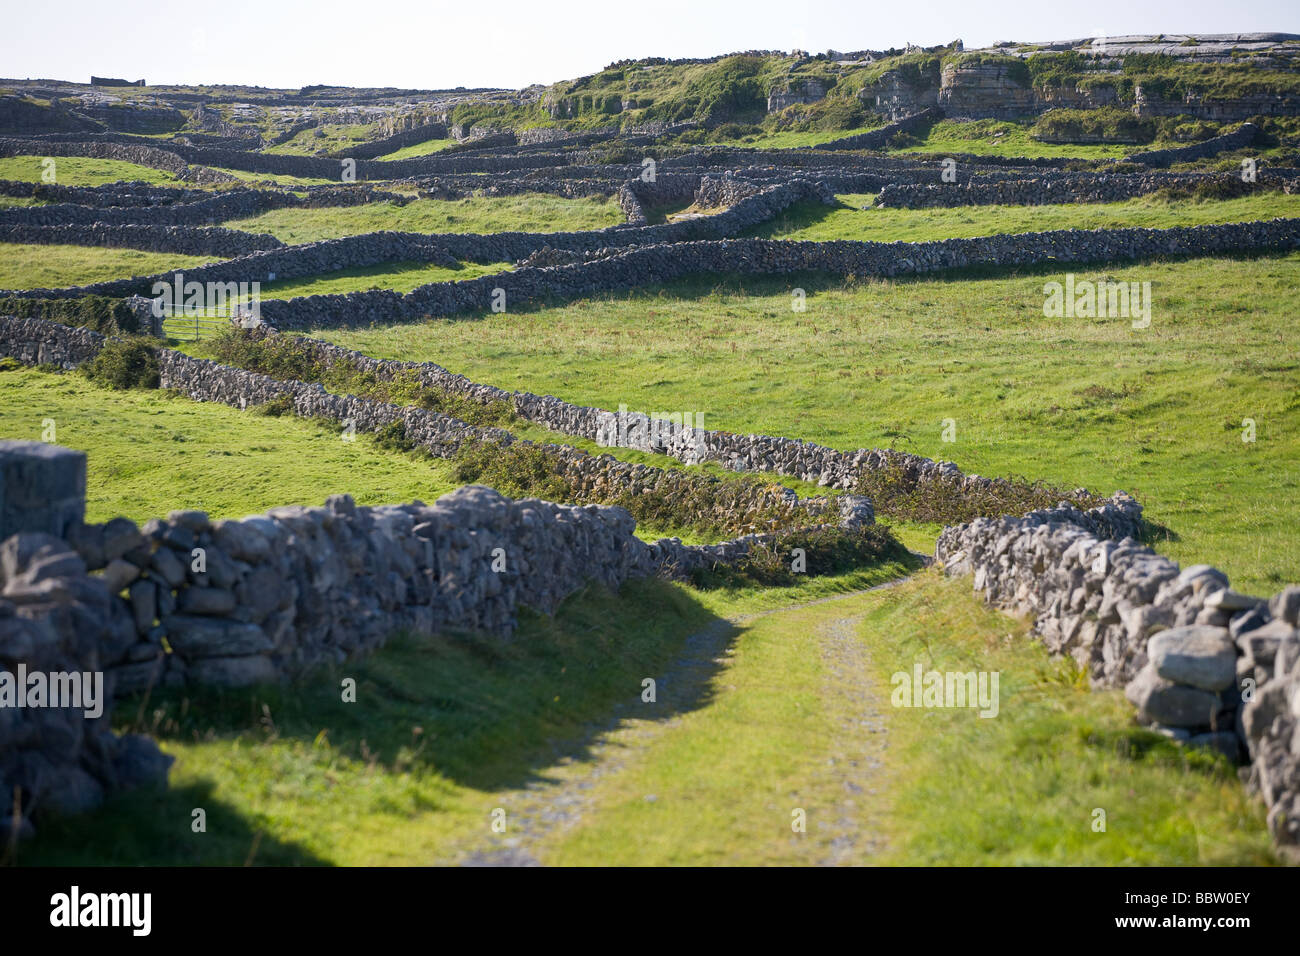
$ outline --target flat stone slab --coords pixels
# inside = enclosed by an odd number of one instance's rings
[[[1159,632],[1150,639],[1147,648],[1148,659],[1159,676],[1174,683],[1213,692],[1220,691],[1234,684],[1236,673],[1236,647],[1227,628],[1204,625],[1188,625]]]

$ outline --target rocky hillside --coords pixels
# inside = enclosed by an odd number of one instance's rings
[[[171,134],[209,145],[221,138],[241,147],[322,154],[393,139],[393,150],[436,138],[476,139],[500,130],[529,131],[538,142],[549,134],[536,131],[620,128],[625,132],[684,135],[687,142],[745,133],[832,131],[872,128],[931,107],[939,107],[949,118],[1027,122],[1053,111],[1112,111],[1104,124],[1062,115],[1038,129],[1048,140],[1150,142],[1160,120],[1166,133],[1182,126],[1180,139],[1204,138],[1218,131],[1212,124],[1300,116],[1300,35],[1268,33],[1206,36],[1177,35],[1101,37],[1041,43],[1004,43],[988,49],[966,50],[960,40],[941,47],[817,53],[752,51],[694,60],[641,59],[617,62],[590,76],[521,90],[444,90],[352,89],[320,84],[290,91],[248,87],[155,87],[99,78],[94,85],[51,80],[0,80],[0,136],[57,133]]]

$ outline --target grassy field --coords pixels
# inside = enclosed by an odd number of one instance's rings
[[[501,263],[485,265],[465,263],[456,269],[419,262],[400,262],[348,269],[313,277],[281,280],[261,284],[261,296],[268,299],[287,299],[302,296],[385,289],[406,293],[420,286],[434,282],[466,280],[512,268],[514,263]]]
[[[115,248],[57,245],[0,243],[0,289],[58,288],[154,274],[168,270],[192,267],[217,260],[213,257],[203,257]]]
[[[845,449],[892,446],[956,463],[969,473],[1039,477],[1061,486],[1130,491],[1146,505],[1148,518],[1170,530],[1157,546],[1178,561],[1218,563],[1243,589],[1270,593],[1300,578],[1300,558],[1289,545],[1300,514],[1300,396],[1296,383],[1298,334],[1290,317],[1300,253],[1252,260],[1210,259],[1079,270],[1077,278],[1151,282],[1152,326],[1135,331],[1129,319],[1046,318],[1043,284],[1066,279],[1059,271],[836,284],[809,277],[739,283],[679,283],[660,292],[601,298],[533,312],[324,333],[323,337],[379,357],[437,362],[477,381],[532,391],[595,407],[702,414],[706,427],[802,438]],[[806,313],[792,312],[790,288],[797,284],[809,291]],[[1256,421],[1257,441],[1242,442],[1246,418]],[[943,442],[944,420],[956,422],[955,443]]]
[[[402,148],[375,158],[382,161],[390,161],[421,157],[439,152],[453,146],[459,145],[458,141],[452,138],[433,139]]]
[[[818,241],[839,240],[898,241],[915,242],[1064,229],[1161,228],[1215,224],[1300,216],[1300,196],[1273,192],[1222,201],[1172,200],[1150,196],[1114,203],[1019,206],[992,205],[912,210],[874,207],[874,194],[845,194],[838,196],[840,205],[831,207],[821,203],[801,203],[791,207],[771,220],[749,230],[746,234],[764,238]]]
[[[1028,133],[1032,123],[1024,124],[991,120],[962,121],[945,119],[935,123],[917,143],[898,149],[893,152],[946,154],[965,153],[977,155],[1037,158],[1117,159],[1151,146],[1136,146],[1128,144],[1061,144],[1041,142]]]
[[[544,862],[562,864],[666,865],[807,864],[828,861],[835,838],[860,833],[851,858],[858,863],[926,865],[1252,864],[1272,861],[1260,808],[1249,802],[1228,762],[1184,751],[1132,724],[1130,707],[1119,692],[1090,693],[1065,662],[1053,661],[1025,635],[1025,625],[978,606],[966,580],[946,581],[929,571],[900,587],[776,614],[744,624],[713,681],[714,697],[661,731],[623,772],[595,780],[592,810],[582,822],[544,842]],[[928,670],[999,671],[998,716],[983,720],[974,711],[891,708],[891,673],[910,672],[916,659]],[[792,831],[792,809],[806,811],[807,833]],[[1092,832],[1093,809],[1107,811],[1107,831]],[[869,765],[880,763],[855,779],[851,761]],[[845,801],[844,780],[858,787],[856,799]]]
[[[741,136],[734,139],[722,141],[719,145],[730,145],[761,149],[778,149],[808,147],[864,133],[879,127],[870,128],[765,132]]]
[[[83,157],[50,157],[54,161],[55,181],[58,185],[73,186],[96,186],[121,181],[134,181],[173,186],[181,184],[176,177],[166,171],[118,160]],[[0,158],[0,179],[27,182],[44,182],[43,174],[45,170],[42,156],[19,155]]]
[[[364,433],[348,443],[331,427],[291,417],[267,417],[217,404],[201,403],[159,391],[112,391],[94,385],[79,375],[24,370],[0,372],[0,436],[40,441],[48,419],[54,422],[56,443],[88,452],[88,520],[103,521],[121,514],[140,522],[186,507],[206,511],[214,517],[240,517],[283,504],[321,505],[328,495],[347,491],[360,504],[394,503],[418,499],[430,501],[457,486],[444,463],[420,460],[381,449]]]
[[[347,207],[282,209],[223,224],[227,227],[259,233],[269,233],[287,243],[295,244],[383,230],[432,233],[527,231],[532,232],[571,231],[605,228],[624,221],[616,201],[595,196],[573,199],[545,194],[529,194],[503,197],[477,196],[454,200],[417,200],[401,207],[386,202]]]

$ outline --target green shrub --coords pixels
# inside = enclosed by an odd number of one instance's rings
[[[1064,499],[1084,509],[1100,504],[1104,500],[1095,496],[1076,498],[1070,492],[1041,482],[1018,478],[998,479],[986,488],[963,488],[960,479],[940,478],[920,483],[911,477],[898,459],[891,459],[884,468],[862,472],[852,492],[870,497],[877,515],[886,515],[902,520],[948,525],[966,523],[980,517],[996,517],[1009,514],[1021,515],[1033,510],[1052,507]]]
[[[293,410],[293,400],[291,395],[284,393],[276,396],[264,403],[253,407],[253,413],[270,417],[281,417],[287,414],[291,414]]]
[[[137,316],[124,300],[103,296],[87,296],[78,298],[41,299],[37,298],[0,298],[0,314],[28,318],[39,318],[70,326],[87,328],[105,335],[129,334],[141,331]]]
[[[0,372],[16,371],[23,367],[22,363],[15,358],[10,356],[0,357]]]
[[[1155,122],[1148,118],[1140,118],[1125,110],[1116,107],[1090,110],[1052,109],[1040,116],[1030,134],[1039,139],[1056,142],[1114,142],[1149,143],[1154,139],[1157,131]]]
[[[775,541],[754,546],[744,560],[733,564],[693,570],[690,576],[692,585],[705,589],[755,586],[768,587],[793,585],[808,574],[827,575],[843,573],[886,560],[907,561],[908,550],[894,538],[888,527],[871,525],[851,532],[828,528],[780,534]],[[804,550],[807,573],[793,571],[791,553],[796,548]]]
[[[113,389],[158,388],[160,380],[159,364],[153,340],[142,337],[125,337],[109,341],[93,360],[81,366],[82,372],[93,382]]]

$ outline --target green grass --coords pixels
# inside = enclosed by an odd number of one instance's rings
[[[513,268],[513,263],[501,263],[485,265],[466,263],[455,269],[421,262],[400,262],[341,270],[323,275],[298,279],[279,280],[261,284],[261,296],[266,299],[286,299],[308,295],[333,294],[383,289],[406,293],[420,286],[435,282],[467,280]]]
[[[454,146],[459,145],[458,141],[452,138],[434,139],[398,149],[390,153],[375,158],[381,161],[391,161],[414,158],[433,154]]]
[[[417,459],[378,448],[367,434],[347,443],[334,428],[289,416],[274,418],[213,403],[201,403],[159,391],[113,391],[93,385],[79,375],[22,370],[0,373],[0,436],[41,441],[47,420],[53,420],[57,444],[88,452],[87,520],[104,521],[121,514],[139,522],[182,508],[204,510],[214,517],[240,517],[283,504],[320,505],[329,494],[349,492],[359,504],[397,503],[417,499],[430,501],[457,486],[446,463]]]
[[[890,708],[890,812],[883,828],[890,846],[879,862],[931,865],[1250,865],[1275,862],[1263,823],[1263,806],[1247,797],[1228,760],[1184,749],[1134,725],[1131,706],[1119,691],[1090,691],[1069,659],[1053,659],[1027,635],[1026,624],[979,606],[971,596],[969,577],[946,582],[935,572],[927,572],[875,602],[860,631],[879,673],[876,693],[888,700],[892,672],[910,672],[918,659],[926,671],[999,671],[999,713],[982,719],[963,709]],[[1094,809],[1106,811],[1106,832],[1093,832]]]
[[[155,274],[169,270],[193,267],[217,260],[212,257],[205,257],[101,247],[8,243],[0,245],[0,289],[60,288]]]
[[[432,233],[527,231],[539,232],[599,229],[624,221],[615,200],[598,197],[567,198],[545,194],[527,194],[507,197],[476,196],[455,200],[417,200],[401,207],[387,202],[347,207],[279,209],[223,224],[229,228],[271,234],[287,243],[295,244],[383,230]]]
[[[765,224],[749,229],[748,234],[758,237],[818,241],[839,240],[902,241],[915,242],[1064,229],[1165,228],[1300,216],[1300,196],[1272,192],[1225,200],[1172,200],[1151,195],[1121,202],[1092,204],[1010,205],[971,206],[927,209],[874,208],[874,194],[845,194],[838,197],[840,205],[832,207],[813,202],[796,204]]]
[[[287,174],[272,174],[220,167],[213,167],[250,185],[269,183],[281,186],[298,187],[321,185],[340,185],[342,180],[313,177],[306,177]]]
[[[569,602],[557,620],[528,615],[514,641],[458,633],[398,640],[377,654],[289,688],[156,700],[143,710],[143,727],[160,735],[163,749],[177,757],[169,792],[122,797],[94,816],[48,825],[23,861],[36,864],[113,863],[240,865],[258,842],[255,861],[262,864],[430,865],[455,842],[491,836],[489,815],[495,793],[537,777],[555,757],[548,742],[576,738],[616,702],[639,694],[642,674],[659,673],[706,615],[689,597],[663,584],[628,584],[619,598],[598,589]],[[208,810],[208,833],[195,836],[189,828],[194,806]],[[340,682],[346,676],[357,681],[357,702],[341,703]],[[118,724],[130,726],[137,712],[129,704],[118,708]]]
[[[1035,158],[1073,158],[1094,159],[1121,158],[1143,147],[1126,144],[1056,144],[1040,142],[1030,135],[1031,123],[1024,124],[986,119],[966,122],[942,120],[934,124],[916,144],[897,151],[907,153],[966,153],[978,155]]]
[[[1248,800],[1227,761],[1189,753],[1134,726],[1130,707],[1118,692],[1091,693],[1075,679],[1069,662],[1054,661],[1026,636],[1024,625],[978,606],[967,579],[948,582],[931,571],[894,589],[782,612],[743,625],[712,681],[708,705],[683,714],[631,758],[625,771],[594,780],[591,808],[577,827],[546,840],[543,862],[564,865],[798,865],[824,860],[834,836],[857,831],[860,842],[851,862],[912,865],[1085,864],[1253,864],[1273,862],[1261,807]],[[919,657],[929,670],[999,670],[999,716],[985,719],[970,711],[891,708],[891,673],[910,670]],[[843,788],[830,766],[877,757],[884,766],[856,782],[862,788],[846,812]],[[856,621],[853,635],[866,655],[856,663],[827,638],[826,629],[838,620]],[[849,731],[874,711],[882,716],[885,746],[868,730]],[[794,807],[807,812],[808,832],[796,835],[790,826]],[[1092,833],[1092,809],[1107,809],[1107,832]],[[878,840],[874,853],[861,844]]]
[[[1135,331],[1127,319],[1044,318],[1044,284],[1065,274],[1041,272],[995,277],[966,276],[842,284],[807,277],[739,283],[680,282],[658,293],[604,297],[531,312],[323,333],[324,338],[378,357],[437,362],[477,381],[559,397],[594,407],[702,413],[706,427],[808,439],[842,449],[891,446],[956,463],[969,473],[1037,477],[1059,486],[1131,491],[1146,505],[1148,517],[1177,536],[1156,546],[1178,561],[1217,563],[1245,590],[1270,593],[1300,579],[1300,556],[1289,546],[1300,515],[1300,394],[1295,383],[1300,339],[1290,315],[1300,253],[1252,260],[1214,259],[1077,270],[1078,278],[1152,282],[1152,327]],[[791,285],[810,290],[806,313],[791,312]],[[1241,442],[1244,418],[1257,422],[1257,442]],[[942,441],[943,422],[956,422],[956,443]]]
[[[780,131],[755,133],[721,141],[721,145],[731,145],[748,147],[758,149],[778,149],[808,147],[867,132],[879,127],[868,128],[829,130],[818,129],[802,131]]]
[[[268,148],[264,151],[271,154],[314,155],[323,150],[331,153],[375,138],[375,124],[324,124],[301,131],[283,143]]]
[[[179,185],[179,179],[166,171],[119,160],[82,157],[54,156],[56,183],[67,186],[95,186],[122,181],[138,181],[161,185]],[[28,182],[44,182],[43,156],[20,155],[0,158],[0,179]]]

